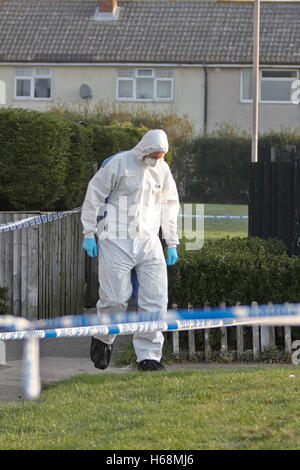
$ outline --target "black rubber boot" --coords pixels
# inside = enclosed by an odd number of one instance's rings
[[[162,371],[166,370],[164,366],[159,362],[154,360],[147,360],[147,359],[138,363],[138,370],[141,371]]]
[[[93,337],[92,338],[90,349],[90,355],[91,359],[94,364],[95,367],[102,370],[107,368],[109,364],[111,357],[113,348],[113,344],[109,345],[104,343],[98,339],[97,339]]]

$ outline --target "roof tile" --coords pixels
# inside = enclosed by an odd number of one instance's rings
[[[189,63],[202,64],[220,63],[229,64],[252,63],[253,23],[253,4],[249,3],[198,1],[173,1],[163,0],[135,1],[125,0],[119,1],[120,11],[119,19],[112,21],[97,21],[93,18],[97,5],[97,0],[6,0],[0,7],[0,62],[76,62],[89,63],[98,62]],[[300,3],[261,3],[261,43],[260,62],[266,64],[300,64]]]

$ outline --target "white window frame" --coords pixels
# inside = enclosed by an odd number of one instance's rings
[[[253,101],[253,99],[247,99],[243,98],[243,72],[248,72],[253,70],[251,69],[242,69],[240,72],[240,102],[243,103],[252,103]]]
[[[15,78],[14,95],[14,99],[23,101],[24,100],[29,101],[27,100],[42,101],[48,101],[52,100],[52,69],[48,67],[17,67],[15,70]],[[35,79],[39,78],[50,79],[50,97],[43,98],[34,96],[35,84]],[[30,96],[17,96],[17,80],[22,80],[27,79],[25,80],[30,80]],[[32,72],[31,76],[25,74],[23,75],[17,75],[17,70],[21,70],[24,69],[29,70]],[[36,72],[41,69],[49,70],[49,74],[41,76]]]
[[[139,67],[134,69],[133,77],[118,77],[118,70],[123,68],[119,67],[116,72],[116,97],[117,101],[126,102],[173,102],[174,86],[174,80],[173,69],[168,68],[164,67],[159,67],[159,69],[168,70],[172,70],[172,77],[156,77],[156,68],[143,67]],[[153,80],[153,98],[149,99],[144,99],[136,98],[137,82],[137,78],[148,78]],[[168,81],[171,85],[171,94],[170,98],[157,98],[157,85],[159,81]],[[133,84],[132,88],[133,90],[133,96],[128,98],[119,97],[119,81],[131,81]],[[139,75],[139,71],[146,70],[150,72],[149,76],[145,76]]]
[[[286,81],[293,82],[299,79],[299,70],[295,68],[296,69],[274,69],[264,68],[259,71],[259,103],[266,104],[298,104],[299,100],[295,101],[291,100],[287,101],[277,100],[261,100],[261,84],[263,80],[270,81]],[[297,75],[296,78],[286,77],[263,77],[261,72],[296,72]],[[252,103],[254,99],[243,99],[243,72],[248,71],[252,71],[252,69],[242,69],[240,75],[240,103]]]
[[[290,82],[294,82],[294,81],[299,79],[299,71],[296,69],[263,69],[261,70],[260,71],[259,92],[260,102],[262,103],[275,104],[293,104],[293,101],[291,100],[284,101],[280,100],[281,101],[273,100],[262,100],[261,97],[261,85],[263,81]],[[287,71],[292,72],[296,72],[297,77],[263,77],[263,72],[276,72],[279,71],[283,72]]]

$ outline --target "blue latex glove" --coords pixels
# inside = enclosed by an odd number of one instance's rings
[[[167,260],[166,262],[168,266],[174,265],[177,262],[178,256],[176,247],[168,247],[167,252]]]
[[[96,240],[93,236],[93,238],[85,238],[83,242],[83,247],[87,252],[87,254],[91,257],[96,257],[98,253],[97,244]]]

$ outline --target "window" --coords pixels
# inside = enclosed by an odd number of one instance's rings
[[[117,99],[126,101],[171,101],[173,98],[173,71],[170,69],[159,69],[141,68],[137,69],[131,68],[121,68],[117,70]]]
[[[51,69],[47,68],[17,68],[15,74],[15,98],[26,99],[51,99]]]
[[[6,85],[4,81],[0,79],[0,105],[5,105],[6,103]]]
[[[261,70],[259,76],[259,101],[263,103],[294,103],[295,101],[293,97],[296,83],[298,79],[298,71],[294,70]],[[241,102],[252,102],[253,84],[253,74],[252,70],[242,70],[241,77]]]

